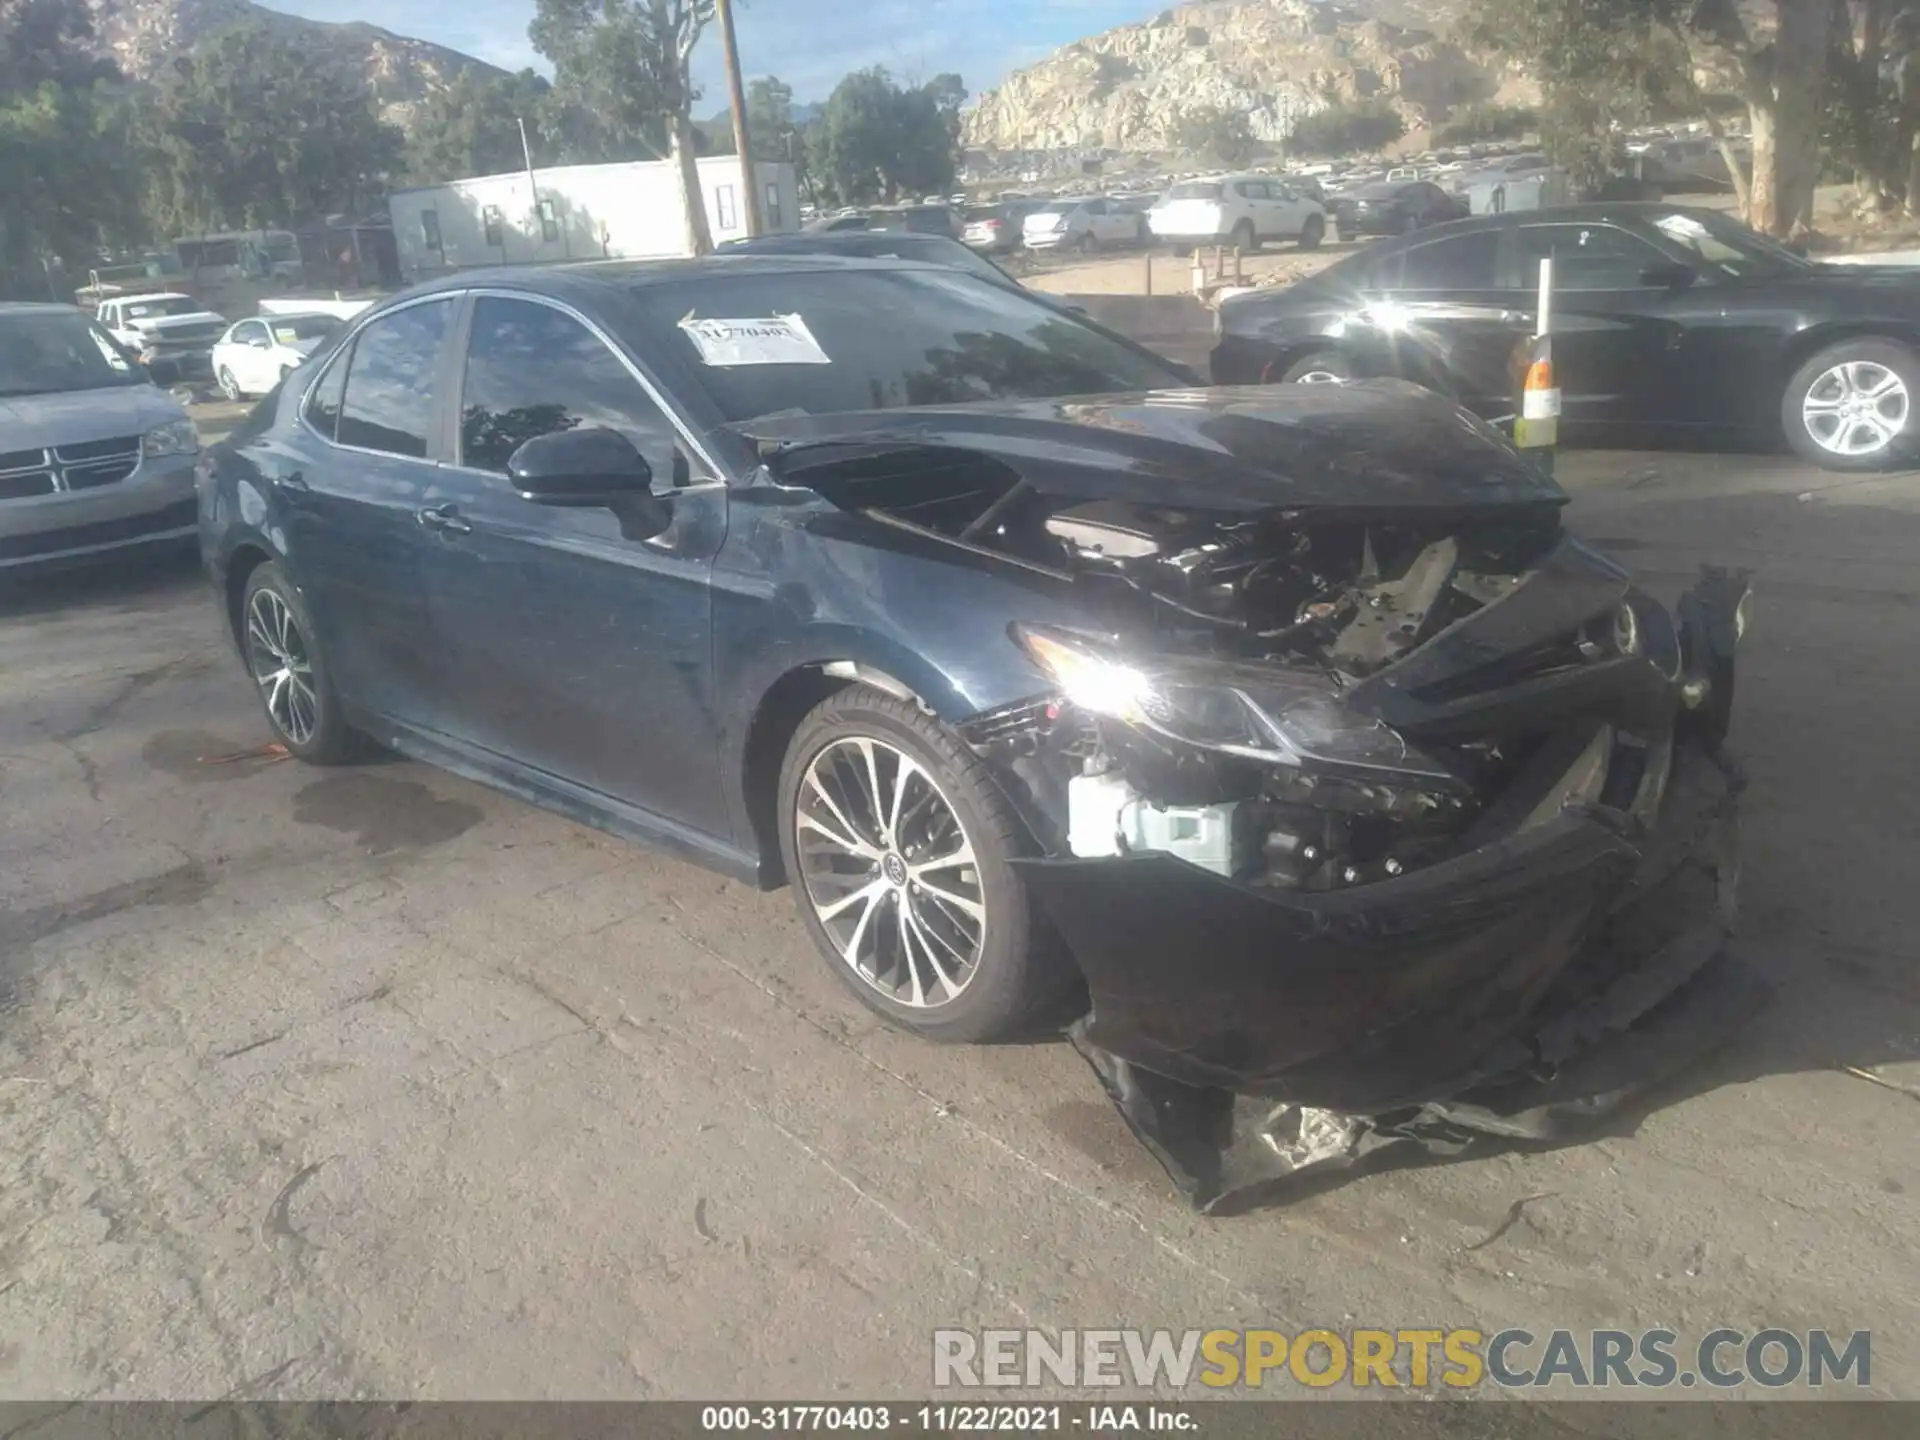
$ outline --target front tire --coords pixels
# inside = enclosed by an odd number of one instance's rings
[[[1313,215],[1308,218],[1304,224],[1298,238],[1299,247],[1303,250],[1316,250],[1324,239],[1326,228],[1324,218],[1318,215]]]
[[[347,725],[304,598],[276,562],[262,563],[248,576],[240,611],[240,642],[247,666],[276,739],[296,758],[317,765],[341,764],[356,758],[360,748],[358,735]]]
[[[1260,247],[1256,231],[1251,221],[1243,219],[1232,230],[1230,240],[1233,247],[1245,254],[1255,253]]]
[[[1003,1037],[1029,1027],[1064,986],[1065,970],[1009,861],[1030,845],[1014,809],[979,759],[918,706],[859,685],[834,694],[806,716],[790,744],[779,782],[778,819],[782,855],[804,924],[834,974],[867,1006],[895,1026],[939,1042],[975,1042]]]
[[[1781,421],[1788,441],[1801,458],[1828,470],[1855,471],[1885,468],[1911,458],[1920,435],[1913,409],[1920,398],[1920,358],[1904,345],[1882,339],[1866,338],[1841,342],[1815,353],[1789,380],[1781,402]]]
[[[230,401],[237,402],[244,398],[243,393],[229,368],[222,366],[217,375],[217,385],[223,396]]]

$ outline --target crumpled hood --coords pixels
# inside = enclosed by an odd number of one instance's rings
[[[1276,509],[1449,511],[1565,504],[1566,493],[1524,460],[1496,430],[1434,392],[1398,380],[1376,380],[1340,386],[1248,386],[883,410],[839,415],[766,417],[730,427],[757,443],[770,469],[787,483],[805,484],[808,467],[909,446],[972,452],[1003,460],[1040,493],[1073,499],[1104,499],[1239,512]]]
[[[187,418],[186,410],[165,392],[143,383],[51,394],[0,398],[0,452],[40,449],[139,434],[163,424]]]

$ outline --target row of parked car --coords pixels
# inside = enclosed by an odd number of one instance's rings
[[[95,302],[94,317],[110,338],[151,375],[167,384],[212,382],[231,400],[266,395],[344,322],[334,313],[288,311],[233,322],[185,292],[163,290],[101,297]]]

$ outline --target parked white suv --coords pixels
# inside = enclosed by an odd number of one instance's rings
[[[1091,250],[1107,245],[1136,244],[1145,238],[1139,212],[1122,210],[1105,197],[1060,199],[1027,215],[1022,222],[1023,243],[1030,249],[1073,248]]]
[[[1283,176],[1229,175],[1174,184],[1147,216],[1154,237],[1182,248],[1200,244],[1229,243],[1250,252],[1269,240],[1294,239],[1305,249],[1317,248],[1327,229],[1326,210]]]

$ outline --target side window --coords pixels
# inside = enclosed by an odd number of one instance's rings
[[[1418,245],[1405,252],[1401,287],[1407,289],[1487,290],[1497,288],[1498,231],[1483,230]]]
[[[373,321],[362,330],[354,343],[337,429],[337,443],[412,458],[428,456],[435,372],[453,308],[449,300],[415,305]]]
[[[497,248],[503,246],[503,215],[498,206],[488,205],[483,208],[482,215],[485,244]]]
[[[424,247],[429,250],[437,252],[442,250],[442,240],[437,211],[433,209],[427,209],[421,213],[421,228]]]
[[[715,189],[715,205],[719,229],[730,230],[736,227],[735,198],[733,187],[729,185],[720,185]]]
[[[461,464],[504,475],[509,457],[520,445],[537,436],[578,428],[609,427],[631,438],[652,469],[657,487],[683,483],[685,468],[673,424],[612,350],[577,320],[549,306],[530,301],[482,295],[475,304],[461,399]]]
[[[783,228],[780,199],[780,190],[777,182],[765,182],[764,218],[770,230],[778,231]]]
[[[1640,274],[1646,267],[1665,258],[1655,247],[1638,237],[1611,225],[1524,225],[1518,232],[1522,280],[1537,277],[1539,259],[1554,258],[1554,288],[1572,291],[1603,291],[1641,288]]]
[[[551,198],[539,200],[537,210],[541,226],[543,242],[553,242],[559,238],[559,227],[556,204]]]
[[[240,337],[245,344],[264,346],[270,344],[270,337],[264,324],[256,320],[247,322]]]
[[[1257,200],[1263,200],[1269,198],[1267,185],[1263,182],[1241,182],[1237,187],[1240,194],[1245,198]]]
[[[338,420],[350,355],[344,348],[339,357],[313,387],[307,397],[303,414],[308,424],[328,440],[335,439]]]
[[[1107,214],[1107,206],[1105,200],[1096,199],[1085,202],[1084,209],[1089,216],[1101,216]]]

